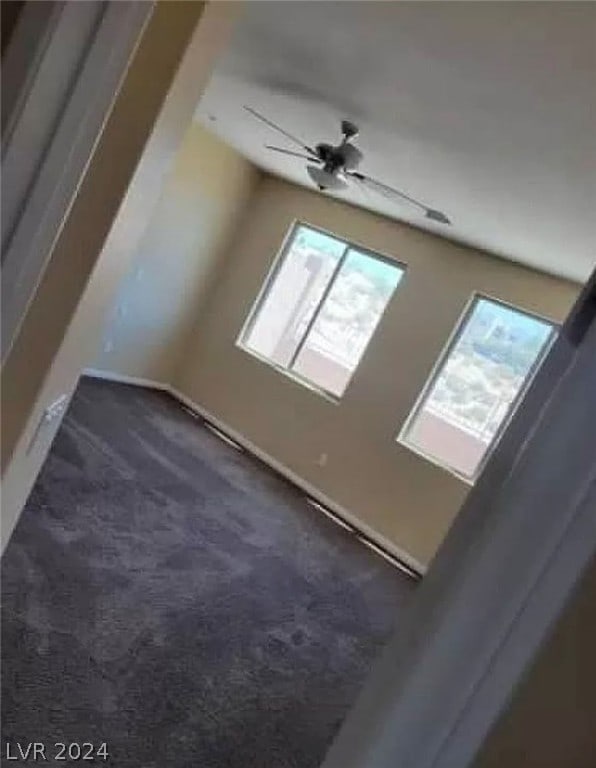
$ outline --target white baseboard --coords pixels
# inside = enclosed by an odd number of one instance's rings
[[[92,378],[96,378],[114,382],[128,384],[164,391],[170,392],[171,388],[169,384],[157,382],[156,381],[140,377],[131,376],[112,371],[90,368],[83,369],[82,375]]]
[[[360,519],[270,455],[257,446],[240,433],[225,423],[186,395],[170,385],[168,392],[187,408],[210,422],[233,440],[302,490],[310,497],[350,524],[356,531],[361,533],[404,564],[417,575],[423,576],[427,569],[424,565],[366,524]]]
[[[360,519],[263,450],[202,406],[174,387],[168,384],[138,377],[134,377],[109,371],[88,368],[84,370],[83,375],[106,380],[145,387],[168,392],[186,408],[211,423],[234,441],[305,492],[310,497],[352,526],[356,531],[361,533],[405,565],[404,572],[408,573],[408,568],[415,574],[422,576],[426,573],[427,568],[408,553],[402,550],[392,542],[369,526]],[[400,563],[396,562],[398,568]]]

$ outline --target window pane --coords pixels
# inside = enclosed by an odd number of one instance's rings
[[[243,345],[283,367],[288,366],[313,314],[346,247],[344,243],[329,236],[299,225],[295,231],[279,268],[268,285],[264,297],[248,330],[243,339]]]
[[[332,286],[324,301],[306,340],[293,364],[293,370],[329,392],[338,395],[343,393],[377,325],[388,302],[403,274],[403,270],[378,258],[350,249]]]
[[[483,459],[500,428],[512,409],[530,373],[544,352],[554,328],[548,323],[487,299],[481,298],[475,301],[455,342],[451,347],[406,430],[405,441],[424,453],[469,478],[474,477]]]

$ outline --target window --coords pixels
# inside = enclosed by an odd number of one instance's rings
[[[399,439],[403,443],[468,480],[473,480],[478,474],[507,421],[523,395],[526,386],[548,349],[555,332],[551,323],[493,300],[478,296],[472,301],[413,412],[407,421]]]
[[[343,394],[380,320],[385,308],[404,272],[403,268],[383,257],[363,251],[337,238],[302,224],[296,224],[252,312],[239,340],[241,346],[298,377],[335,396]]]

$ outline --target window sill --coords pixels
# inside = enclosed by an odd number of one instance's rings
[[[482,462],[479,471],[472,477],[467,476],[459,472],[454,468],[444,463],[439,459],[423,451],[410,443],[404,438],[400,436],[395,439],[395,443],[405,448],[427,462],[443,470],[468,486],[473,487],[482,469],[484,462]]]
[[[326,400],[333,405],[339,405],[342,396],[338,396],[331,393],[297,374],[278,365],[277,365],[267,358],[250,349],[239,342],[235,344],[236,348],[284,377],[298,384],[303,388],[308,390]]]

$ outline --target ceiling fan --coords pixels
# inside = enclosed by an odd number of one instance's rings
[[[302,153],[279,147],[266,145],[267,149],[306,160],[310,163],[306,167],[308,175],[321,191],[330,190],[338,190],[346,187],[351,180],[366,190],[373,190],[388,198],[399,198],[424,211],[426,218],[442,224],[451,224],[450,220],[443,212],[429,207],[401,191],[368,176],[357,170],[363,156],[362,152],[352,143],[359,133],[358,127],[350,121],[342,119],[341,126],[342,138],[340,144],[319,143],[312,147],[297,138],[249,106],[243,108],[256,118],[284,136],[295,145],[302,149]]]

